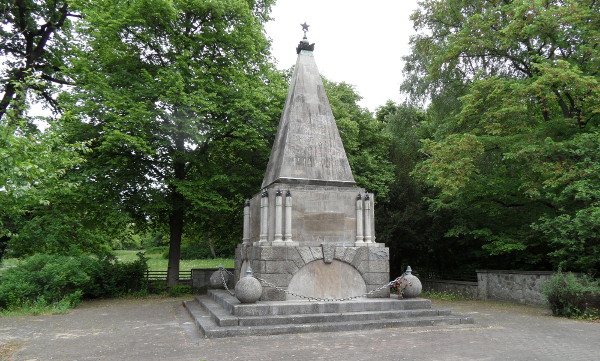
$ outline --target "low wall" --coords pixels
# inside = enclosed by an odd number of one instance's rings
[[[470,298],[488,299],[512,302],[531,305],[548,305],[542,291],[542,285],[548,281],[555,272],[549,271],[524,271],[502,270],[477,270],[477,282],[445,280],[421,279],[424,291],[444,292],[463,295]],[[208,288],[210,277],[219,268],[205,268],[201,269],[192,269],[192,289],[196,292],[205,292]],[[235,269],[227,269],[233,273]]]
[[[195,292],[204,292],[208,289],[210,277],[215,271],[218,271],[218,268],[202,268],[200,269],[192,269],[191,284],[192,290]],[[234,269],[229,267],[228,270],[233,273]]]
[[[507,301],[531,305],[548,305],[542,291],[542,285],[548,281],[555,272],[549,271],[523,271],[501,270],[477,270],[478,284],[478,298],[483,299],[489,299]]]
[[[469,298],[476,299],[478,294],[478,283],[476,282],[445,280],[426,279],[421,281],[423,287],[423,291],[428,291],[449,293],[454,294],[461,295]]]

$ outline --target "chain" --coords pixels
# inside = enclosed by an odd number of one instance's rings
[[[234,276],[233,275],[229,270],[223,268],[222,265],[219,265],[219,268],[220,274],[224,287],[228,293],[232,296],[235,296],[235,293],[231,291],[230,290],[228,287],[227,282],[226,282],[224,277],[223,270],[225,270],[230,276]]]
[[[407,274],[403,272],[403,274],[387,284],[363,294],[359,295],[342,298],[327,298],[307,296],[295,293],[281,287],[275,285],[259,277],[253,276],[263,284],[268,287],[270,287],[287,294],[296,297],[308,300],[309,301],[320,301],[329,302],[346,301],[366,297],[377,292],[389,287],[393,286],[403,278]]]
[[[352,296],[341,298],[333,298],[317,297],[307,296],[296,293],[275,285],[257,276],[252,276],[264,285],[275,289],[286,294],[311,301],[337,302],[342,301],[347,301],[360,298],[367,297],[388,287],[391,287],[397,285],[397,283],[403,279],[406,273],[404,273],[395,279],[384,285],[365,293],[356,296]],[[224,278],[223,271],[233,277],[233,273],[219,265],[220,274],[224,286],[227,291],[231,296],[235,296],[235,293],[230,291]]]

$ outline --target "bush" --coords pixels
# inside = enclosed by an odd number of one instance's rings
[[[543,291],[550,305],[553,315],[577,318],[597,315],[600,308],[600,282],[587,275],[577,276],[572,273],[563,273],[559,271],[544,285]]]
[[[86,288],[90,282],[90,278],[84,270],[85,259],[63,256],[54,256],[42,254],[38,254],[27,259],[19,266],[6,270],[0,280],[0,308],[12,309],[35,303],[39,305],[51,305],[67,299],[71,307],[79,303]]]
[[[168,239],[163,236],[163,234],[157,233],[146,233],[148,234],[144,234],[141,238],[141,246],[146,249],[148,249],[152,247],[159,247],[164,246],[168,247]]]
[[[113,257],[105,257],[89,264],[86,270],[92,280],[85,291],[84,297],[89,298],[97,298],[116,297],[141,291],[146,289],[146,284],[145,273],[148,269],[147,262],[147,258],[140,252],[136,261],[126,263],[120,262]]]
[[[169,247],[167,246],[153,246],[145,249],[145,253],[148,254],[159,254],[163,255],[166,252],[168,254]]]
[[[0,280],[0,309],[9,310],[32,307],[39,309],[44,307],[64,309],[74,307],[84,298],[112,297],[140,291],[146,289],[145,273],[147,269],[147,263],[142,254],[138,254],[138,260],[128,263],[122,263],[112,258],[107,257],[100,259],[90,256],[82,256],[78,257],[38,254],[24,260],[19,266],[6,270]]]
[[[180,255],[180,260],[203,259],[208,259],[213,258],[213,256],[208,245],[205,243],[201,244],[197,243],[193,243],[184,243],[181,248]],[[168,251],[167,256],[168,258]]]
[[[179,297],[183,295],[189,294],[193,293],[190,286],[179,285],[177,286],[168,288],[167,292],[170,297]]]
[[[219,243],[215,243],[204,240],[196,241],[186,240],[181,244],[180,259],[183,260],[202,259],[223,258],[233,256],[235,247],[231,247],[231,245]],[[168,258],[168,249],[164,254],[165,258]]]

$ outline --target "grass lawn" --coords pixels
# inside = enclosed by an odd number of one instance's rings
[[[180,260],[180,271],[187,271],[193,268],[218,268],[219,264],[221,264],[226,268],[234,268],[234,260],[230,258],[219,258],[215,259]],[[162,254],[157,253],[153,254],[146,254],[145,255],[148,259],[149,270],[154,271],[167,271],[168,259],[163,258]],[[125,262],[137,260],[137,253],[141,251],[131,250],[117,250],[119,251],[114,251],[119,260]]]
[[[234,268],[234,259],[230,258],[219,258],[215,259],[180,260],[180,271],[188,271],[194,268],[218,268],[219,264],[221,264],[226,268]],[[153,254],[144,254],[148,259],[149,270],[154,271],[167,271],[168,260],[162,257],[162,254],[155,253]],[[119,251],[114,251],[119,260],[124,262],[128,262],[136,260],[138,251],[136,250],[117,250]],[[7,267],[18,265],[18,259],[14,258],[9,258],[7,259],[3,259],[0,265],[0,269]]]

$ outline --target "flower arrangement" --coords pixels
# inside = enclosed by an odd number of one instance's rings
[[[412,283],[407,280],[403,277],[401,279],[392,285],[392,292],[393,292],[398,295],[402,295],[404,292],[408,287],[412,287]]]

